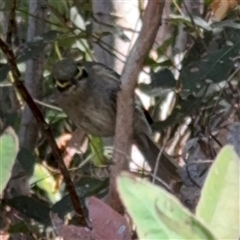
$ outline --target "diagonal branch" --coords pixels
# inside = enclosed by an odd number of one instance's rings
[[[116,210],[121,212],[121,204],[117,194],[115,180],[117,175],[124,169],[125,169],[128,163],[127,158],[130,154],[130,148],[132,141],[132,129],[134,105],[134,91],[137,84],[138,75],[142,68],[143,63],[149,52],[155,40],[161,22],[165,1],[163,0],[152,0],[148,2],[144,15],[142,28],[138,37],[127,59],[121,78],[121,90],[118,95],[117,108],[116,130],[114,148],[114,164],[111,170],[110,187],[109,197],[111,206]]]
[[[82,208],[78,197],[68,171],[64,163],[62,155],[58,148],[52,133],[49,127],[45,121],[43,116],[41,112],[33,100],[23,83],[20,79],[21,74],[16,64],[15,57],[12,51],[4,41],[0,37],[0,47],[5,55],[11,70],[13,77],[14,81],[14,85],[18,90],[21,96],[25,101],[31,110],[42,130],[48,140],[50,145],[52,149],[53,154],[58,164],[60,170],[64,178],[66,185],[68,191],[71,198],[72,203],[75,210],[79,216],[79,218],[81,225],[87,226],[87,221],[84,216]]]

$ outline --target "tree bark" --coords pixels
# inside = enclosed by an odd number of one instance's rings
[[[109,32],[110,34],[100,38],[98,42],[94,39],[93,50],[94,48],[94,54],[98,62],[102,63],[121,74],[123,68],[127,57],[132,46],[137,36],[137,32],[140,28],[141,21],[139,21],[140,15],[138,9],[138,0],[124,1],[116,1],[110,0],[106,1],[92,0],[93,10],[95,20],[93,27],[93,33],[96,38],[104,32]]]
[[[137,84],[138,75],[141,70],[143,63],[149,52],[155,40],[161,22],[165,1],[148,1],[148,3],[144,15],[142,28],[138,37],[127,59],[121,78],[121,90],[118,95],[117,106],[117,113],[116,130],[114,146],[114,154],[113,159],[114,163],[111,171],[109,197],[110,205],[119,212],[123,211],[121,202],[118,196],[116,186],[116,178],[128,162],[128,156],[130,156],[130,147],[132,143],[132,129],[134,105],[134,91]]]
[[[25,84],[30,93],[32,97],[37,99],[41,99],[42,95],[42,83],[44,67],[44,63],[45,59],[44,56],[44,52],[43,52],[37,56],[33,59],[29,60],[26,65]],[[36,37],[43,34],[45,31],[45,22],[41,19],[46,19],[46,14],[47,6],[44,0],[33,1],[29,0],[29,14],[30,12],[29,19],[28,28],[27,41],[32,41]],[[21,125],[19,135],[20,145],[26,148],[31,151],[33,151],[38,137],[39,126],[36,120],[33,116],[29,108],[26,105],[22,114]]]
[[[118,1],[110,0],[106,1],[92,0],[93,12],[95,20],[93,26],[93,35],[94,33],[93,44],[94,55],[97,61],[113,69],[120,74],[121,74],[128,55],[130,50],[138,35],[137,31],[139,31],[141,26],[140,14],[138,8],[139,0],[123,1]],[[114,165],[110,171],[119,172],[124,169],[128,169],[128,162],[125,162],[125,166],[121,166],[120,165],[121,169],[112,169],[120,167],[118,165]],[[103,138],[104,145],[111,146],[113,145],[113,138]],[[103,32],[110,32],[111,34],[107,35],[96,40]],[[128,41],[123,39],[124,35],[127,39],[128,37]]]

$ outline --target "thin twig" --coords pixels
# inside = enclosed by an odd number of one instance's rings
[[[157,176],[158,169],[160,164],[161,157],[165,148],[165,146],[163,146],[159,152],[159,154],[158,154],[155,166],[153,173],[152,179],[152,183],[155,184],[155,180]]]
[[[61,112],[62,112],[62,109],[56,106],[43,102],[36,99],[33,99],[35,103],[48,108]]]

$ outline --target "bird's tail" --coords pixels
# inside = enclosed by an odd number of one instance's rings
[[[168,156],[166,152],[161,150],[153,141],[150,137],[143,133],[137,133],[139,134],[135,134],[134,139],[135,141],[137,146],[143,155],[150,166],[152,170],[152,172],[155,172],[155,169],[157,167],[156,175],[158,177],[166,183],[171,186],[176,183],[180,181],[179,175],[177,171],[179,166],[178,166],[170,156]],[[156,164],[159,157],[159,162],[158,167],[156,165]]]

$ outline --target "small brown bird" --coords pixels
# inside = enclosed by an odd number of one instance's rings
[[[94,136],[103,137],[107,137],[114,136],[116,119],[116,108],[117,94],[120,89],[120,76],[114,71],[99,63],[93,62],[85,62],[83,63],[77,62],[71,59],[64,59],[59,61],[53,66],[52,75],[57,87],[56,98],[56,102],[73,122],[77,126],[81,127],[88,133]],[[139,149],[145,157],[153,170],[160,150],[156,145],[151,138],[151,128],[141,107],[136,105],[133,124],[134,139]],[[174,180],[179,179],[177,171],[177,165],[164,152],[161,157],[159,167],[157,173],[158,176],[167,183],[171,184]]]

